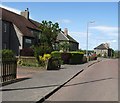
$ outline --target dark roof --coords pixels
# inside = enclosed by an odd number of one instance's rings
[[[20,28],[19,29],[23,34],[23,36],[35,37],[34,36],[29,29],[33,29],[39,31],[40,31],[38,27],[37,27],[32,23],[31,23],[29,19],[27,19],[24,17],[20,15],[13,12],[12,12],[0,7],[0,10],[2,10],[2,20],[10,22],[15,25],[18,27],[16,28]]]
[[[70,39],[68,40],[72,42],[79,43],[69,35],[67,35],[67,38]]]
[[[77,43],[79,43],[69,35],[65,36],[69,39],[69,41]],[[61,32],[64,34],[64,31]]]
[[[30,19],[31,23],[33,23],[36,27],[40,27],[41,23],[38,22],[34,20]]]
[[[104,45],[106,44],[101,44],[95,48],[93,49],[110,49]]]

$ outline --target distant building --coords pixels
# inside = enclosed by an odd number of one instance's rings
[[[112,55],[112,53],[113,49],[111,49],[108,43],[103,43],[98,46],[94,48],[94,52],[96,52],[96,54],[101,56],[104,57],[111,57]]]

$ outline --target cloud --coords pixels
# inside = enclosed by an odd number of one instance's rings
[[[61,19],[63,20],[58,20],[55,22],[61,23],[68,24],[72,22],[71,20],[67,19]]]
[[[13,8],[0,4],[0,7],[4,8],[10,11],[14,12],[18,14],[20,14],[21,11],[17,9]]]
[[[89,28],[97,30],[106,35],[113,36],[118,36],[118,27],[106,26],[93,26],[95,27],[91,27]]]

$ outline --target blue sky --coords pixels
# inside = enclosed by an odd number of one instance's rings
[[[63,28],[68,28],[69,32],[69,36],[70,35],[80,43],[80,48],[82,49],[86,49],[86,44],[87,26],[87,22],[91,21],[95,21],[95,23],[89,25],[89,43],[88,47],[92,50],[95,47],[102,43],[108,42],[113,49],[118,49],[118,3],[116,2],[55,2],[57,3],[53,2],[3,2],[1,6],[14,12],[19,13],[27,8],[29,8],[30,13],[30,17],[35,20],[40,22],[43,20],[45,20],[59,23],[63,31],[65,29]]]

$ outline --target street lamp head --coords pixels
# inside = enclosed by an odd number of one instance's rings
[[[88,23],[95,23],[95,21],[91,21]]]

